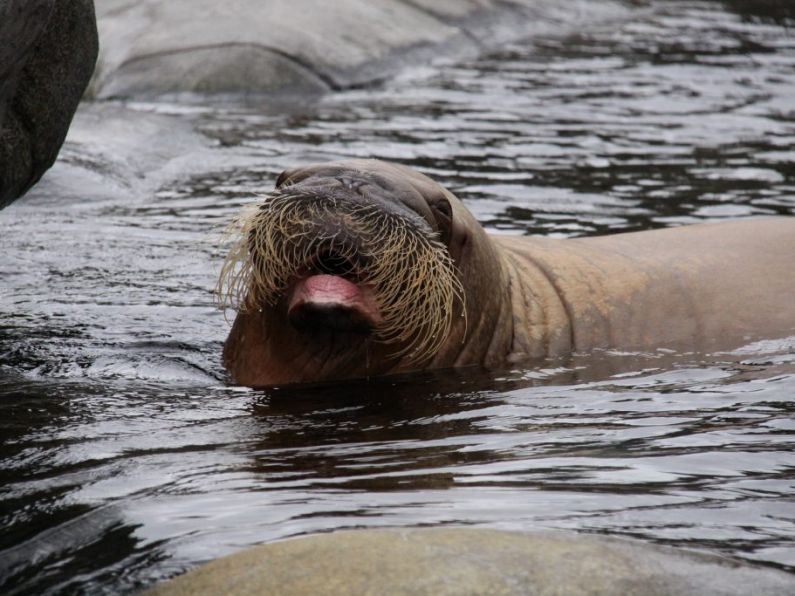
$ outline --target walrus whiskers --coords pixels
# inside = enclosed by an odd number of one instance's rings
[[[351,269],[345,273],[372,288],[383,321],[372,332],[378,341],[396,346],[394,358],[405,356],[412,362],[419,362],[431,357],[441,348],[450,333],[456,309],[464,311],[464,292],[453,261],[442,243],[409,218],[384,211],[373,205],[352,203],[304,190],[299,193],[289,188],[270,194],[258,207],[246,211],[237,222],[239,234],[222,267],[216,289],[217,300],[224,307],[230,306],[242,312],[256,310],[265,305],[274,306],[295,278],[316,266],[318,255],[330,254]]]

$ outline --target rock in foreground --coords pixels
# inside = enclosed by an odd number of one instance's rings
[[[176,596],[180,595],[315,594],[333,595],[374,594],[451,595],[456,594],[613,595],[782,595],[795,593],[795,576],[769,569],[753,567],[729,559],[631,541],[582,535],[550,533],[519,533],[480,529],[398,529],[386,530],[343,531],[282,541],[260,546],[215,561],[155,588],[147,594]]]

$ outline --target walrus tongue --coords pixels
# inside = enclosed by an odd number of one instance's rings
[[[365,333],[369,332],[381,321],[378,309],[370,289],[335,275],[319,274],[299,280],[293,289],[289,300],[288,317],[291,323],[299,329],[309,331],[322,327],[329,328],[338,331]]]

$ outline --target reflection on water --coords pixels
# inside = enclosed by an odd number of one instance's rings
[[[492,231],[570,236],[659,227],[734,216],[795,213],[795,41],[786,22],[726,12],[723,3],[663,2],[634,10],[626,21],[517,44],[491,56],[414,71],[380,90],[351,91],[284,113],[262,106],[141,104],[84,106],[59,163],[36,192],[0,215],[3,258],[0,262],[0,434],[2,438],[0,572],[3,593],[127,591],[249,544],[329,529],[394,525],[484,525],[509,529],[559,528],[622,535],[729,554],[795,571],[795,455],[795,339],[761,343],[731,354],[584,354],[527,371],[486,372],[471,370],[257,393],[228,385],[218,360],[227,325],[211,301],[220,256],[213,241],[226,220],[257,193],[270,187],[280,169],[313,160],[373,156],[401,161],[428,173],[453,189]]]

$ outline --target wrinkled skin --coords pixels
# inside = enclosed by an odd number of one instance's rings
[[[289,307],[301,302],[290,290],[274,305],[239,313],[224,347],[224,363],[237,383],[254,387],[364,377],[435,368],[474,366],[497,368],[598,348],[653,350],[659,348],[711,350],[728,349],[756,339],[795,335],[795,218],[765,218],[591,238],[560,240],[537,237],[489,236],[456,197],[429,178],[403,166],[372,160],[356,160],[311,166],[282,173],[276,187],[307,186],[372,202],[388,212],[410,217],[443,242],[454,261],[464,290],[463,305],[457,300],[450,332],[438,353],[420,362],[394,355],[394,347],[377,341],[364,325],[340,325],[337,314],[346,312],[345,296],[339,297],[335,318],[310,308],[310,317],[295,317]]]

